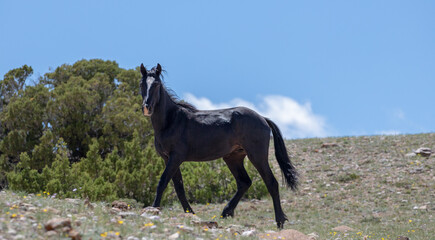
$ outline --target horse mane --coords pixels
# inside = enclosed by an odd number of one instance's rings
[[[196,107],[189,103],[183,100],[180,100],[176,94],[175,93],[175,92],[168,88],[164,86],[164,88],[166,91],[170,99],[178,106],[187,110],[191,112],[197,112],[198,110]]]
[[[178,106],[191,112],[197,112],[198,110],[196,107],[189,103],[183,100],[180,100],[178,96],[176,94],[172,89],[166,87],[165,84],[163,84],[162,85],[164,89],[167,93],[170,99]],[[165,69],[162,69],[162,73],[160,76],[162,83],[164,83],[164,74],[168,74],[167,73]],[[154,67],[150,70],[152,71],[156,71],[156,67]]]

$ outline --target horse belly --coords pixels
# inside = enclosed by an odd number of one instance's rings
[[[208,161],[217,159],[222,157],[230,153],[232,149],[232,147],[236,144],[231,133],[228,129],[214,129],[212,130],[203,132],[202,134],[198,135],[193,139],[191,139],[191,144],[189,144],[189,148],[188,161]]]

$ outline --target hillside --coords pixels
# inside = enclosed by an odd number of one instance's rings
[[[435,232],[435,176],[434,172],[435,153],[428,157],[409,154],[422,146],[435,150],[435,133],[429,134],[333,138],[289,140],[287,146],[293,161],[301,175],[299,191],[295,193],[285,188],[281,188],[282,205],[289,219],[284,228],[300,231],[287,231],[279,235],[275,224],[272,204],[269,197],[260,200],[246,199],[238,205],[233,219],[219,219],[220,214],[225,204],[194,204],[195,216],[183,213],[180,205],[164,206],[160,214],[155,216],[150,213],[141,215],[142,206],[131,200],[123,200],[127,204],[124,209],[112,209],[111,204],[103,202],[90,203],[80,199],[58,199],[51,193],[43,192],[36,195],[6,191],[0,192],[0,239],[43,239],[52,235],[54,240],[60,237],[68,239],[77,232],[85,239],[161,239],[170,237],[174,239],[208,239],[261,238],[278,239],[284,237],[291,239],[290,235],[305,234],[318,239],[395,239],[399,236],[405,236],[411,239],[432,239]],[[54,217],[62,217],[71,220],[72,232],[58,230],[49,232],[45,231],[45,224]],[[274,167],[277,179],[281,177],[271,148],[270,161]]]

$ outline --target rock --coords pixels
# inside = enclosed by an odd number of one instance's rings
[[[160,210],[159,208],[151,207],[147,207],[143,209],[142,208],[141,215],[144,213],[150,214],[153,215],[158,215],[160,214]]]
[[[117,214],[121,212],[122,210],[118,208],[111,208],[110,211],[111,214]]]
[[[409,169],[409,173],[414,174],[418,174],[423,172],[424,170],[424,168],[422,167],[417,167],[415,168],[414,168],[410,170]]]
[[[138,215],[134,212],[119,212],[118,215],[124,218],[130,216],[136,216]]]
[[[68,236],[73,240],[81,240],[81,234],[77,231],[73,229],[72,229],[68,232]]]
[[[321,146],[321,148],[325,148],[336,147],[338,146],[337,143],[323,143]]]
[[[432,153],[432,152],[430,148],[428,148],[422,147],[424,148],[420,148],[414,151],[415,154],[425,157],[429,157]]]
[[[418,207],[420,206],[415,206],[414,205],[413,210],[427,210],[427,206],[425,205],[422,206]]]
[[[58,215],[62,212],[61,211],[51,207],[46,207],[48,208],[44,208],[48,211],[46,212],[50,212],[56,215]]]
[[[343,225],[336,227],[332,229],[334,231],[341,232],[345,233],[344,232],[352,231],[356,231],[355,230],[347,226]]]
[[[139,238],[133,236],[129,236],[128,238],[127,236],[127,240],[139,240]]]
[[[210,228],[218,228],[218,223],[214,221],[199,221],[193,220],[190,222],[194,225]]]
[[[31,208],[35,209],[35,208],[32,204],[24,203],[19,203],[19,206],[21,210],[27,211]]]
[[[112,208],[117,208],[125,211],[126,210],[130,209],[129,205],[125,202],[121,201],[116,201],[112,202]]]
[[[399,236],[398,235],[397,240],[409,240],[409,238],[405,236]]]
[[[320,237],[319,236],[318,234],[313,232],[313,233],[308,234],[307,236],[308,236],[310,240],[316,240]]]
[[[64,227],[63,227],[61,231],[65,233],[70,232],[68,231],[72,230],[72,228],[67,226],[66,226]]]
[[[182,231],[187,232],[192,232],[195,230],[191,227],[190,227],[182,225],[179,225],[176,227]]]
[[[254,230],[250,230],[242,232],[241,236],[245,236],[249,237],[252,236],[256,236],[256,231]]]
[[[147,214],[146,212],[143,213],[139,216],[144,217],[151,220],[159,220],[160,218],[159,216]]]
[[[168,237],[168,239],[176,239],[180,237],[178,236],[180,236],[178,232],[177,232],[173,234]]]
[[[71,220],[66,218],[54,218],[50,220],[45,224],[45,227],[46,231],[56,230],[56,229],[60,228],[67,227],[71,228]]]
[[[411,153],[409,153],[405,154],[405,157],[415,157],[417,154],[413,152]]]
[[[51,231],[47,231],[45,234],[46,239],[47,238],[51,238],[59,235],[58,234],[56,231],[52,230],[49,230]]]
[[[290,229],[287,230],[283,230],[279,232],[263,234],[261,237],[267,239],[277,239],[296,240],[310,240],[314,239],[296,230]]]

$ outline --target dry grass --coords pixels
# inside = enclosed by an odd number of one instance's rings
[[[294,229],[306,234],[315,233],[321,239],[395,239],[399,236],[407,236],[412,239],[432,239],[435,232],[435,178],[434,174],[435,156],[427,158],[419,156],[407,157],[405,155],[420,147],[435,149],[435,133],[414,135],[382,136],[292,140],[286,142],[292,158],[301,175],[300,190],[295,193],[283,188],[281,190],[283,208],[290,220],[284,227]],[[79,199],[69,200],[52,198],[45,193],[34,195],[4,191],[0,193],[0,239],[44,239],[48,237],[43,225],[53,217],[61,216],[71,219],[73,228],[82,234],[83,239],[164,239],[178,232],[181,239],[253,239],[240,236],[244,231],[255,229],[258,237],[270,231],[277,231],[270,197],[260,200],[246,200],[240,203],[237,209],[235,219],[221,219],[220,214],[225,204],[192,205],[198,215],[184,214],[178,202],[171,206],[164,206],[161,215],[156,219],[139,216],[142,206],[130,200],[130,216],[121,216],[117,213],[111,213],[110,204],[102,202],[92,203],[91,207]],[[218,222],[218,230],[195,225],[192,221],[199,219]],[[355,230],[345,233],[331,229],[342,224]],[[281,174],[271,153],[271,161],[278,180]],[[336,147],[322,148],[322,143],[337,143]],[[65,233],[58,233],[54,238],[68,238]]]

